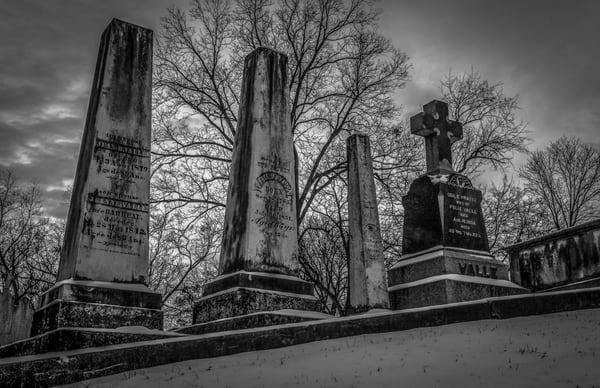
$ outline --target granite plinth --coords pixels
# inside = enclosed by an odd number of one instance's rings
[[[259,312],[287,309],[310,311],[321,311],[321,306],[320,302],[314,295],[284,292],[273,290],[239,287],[235,287],[213,294],[204,296],[195,304],[193,312],[193,324],[203,323],[225,318],[229,318]]]
[[[56,300],[34,312],[32,328],[32,336],[63,327],[104,328],[114,328],[126,326],[143,326],[150,329],[157,329],[161,330],[163,326],[163,312],[158,309],[153,309],[95,303],[61,300]]]
[[[487,252],[477,251],[447,247],[436,247],[417,254],[407,255],[390,269],[388,276],[389,282],[390,303],[393,309],[402,309],[468,301],[492,297],[526,293],[528,290],[508,281],[508,270],[506,265],[496,260]]]
[[[203,323],[193,325],[176,329],[173,332],[195,335],[218,332],[221,332],[277,325],[317,320],[331,318],[332,316],[322,313],[293,310],[282,310],[278,311],[264,312],[255,313]]]
[[[388,288],[392,309],[398,310],[471,301],[494,297],[527,293],[529,291],[506,280],[478,278],[461,275],[438,275],[418,281],[398,285]]]
[[[0,347],[0,358],[11,357],[25,356],[57,351],[62,351],[128,343],[158,339],[184,336],[185,335],[173,332],[162,332],[155,330],[150,330],[133,327],[115,329],[69,328],[60,328],[34,337],[19,341]]]
[[[95,281],[85,281],[69,279],[59,282],[41,296],[41,307],[33,314],[32,336],[63,327],[100,328],[114,328],[124,326],[143,326],[153,329],[162,329],[161,295],[152,291],[146,285]]]
[[[294,276],[261,272],[257,272],[238,271],[236,272],[222,275],[209,282],[204,286],[203,295],[208,295],[223,291],[235,287],[240,287],[261,289],[300,294],[305,295],[314,295],[314,289],[311,283]]]
[[[508,266],[496,260],[487,252],[445,247],[436,247],[425,251],[418,254],[406,255],[395,265],[389,271],[388,275],[389,285],[392,286],[399,284],[416,281],[427,277],[445,274],[455,274],[496,279],[508,280]]]
[[[56,300],[64,300],[124,306],[154,309],[160,309],[162,296],[161,294],[151,291],[148,287],[143,284],[117,283],[113,282],[91,281],[85,281],[69,279],[57,283],[50,289],[41,296],[41,305],[44,306],[49,304]]]

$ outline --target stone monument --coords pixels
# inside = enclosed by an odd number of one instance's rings
[[[219,276],[204,286],[203,295],[194,308],[193,320],[195,324],[254,313],[284,309],[307,310],[319,310],[319,303],[314,294],[313,285],[299,278],[294,152],[289,110],[289,97],[287,75],[287,56],[266,48],[258,48],[248,55],[245,59],[238,126],[235,138],[226,209],[222,245],[219,264]]]
[[[102,36],[72,194],[61,255],[57,283],[41,297],[41,308],[34,313],[32,335],[63,327],[115,328],[122,326],[144,326],[155,329],[162,329],[161,295],[148,289],[149,208],[152,61],[152,31],[113,18]]]
[[[383,244],[381,236],[369,138],[366,134],[352,134],[347,140],[348,180],[349,247],[348,290],[348,311],[356,313],[376,308],[389,309],[389,301],[387,289],[386,271],[383,253]]]
[[[405,211],[403,235],[403,257],[389,272],[389,284],[390,300],[393,308],[398,309],[450,303],[527,292],[527,290],[508,281],[507,266],[496,260],[489,252],[489,245],[481,207],[482,193],[474,188],[469,178],[454,171],[452,165],[451,144],[462,138],[462,124],[448,119],[448,107],[446,103],[435,100],[423,106],[424,112],[411,117],[411,133],[425,137],[427,172],[412,183],[407,195],[402,198]]]

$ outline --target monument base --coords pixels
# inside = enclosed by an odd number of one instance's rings
[[[321,311],[320,301],[314,296],[313,287],[310,283],[293,276],[268,273],[239,271],[234,273],[220,276],[205,285],[203,297],[194,305],[193,316],[193,323],[197,324],[255,313],[280,310],[286,310]]]
[[[319,320],[334,318],[333,316],[323,313],[312,311],[304,311],[287,309],[285,310],[265,311],[216,320],[208,322],[195,324],[173,330],[173,332],[194,335],[230,331],[286,324]]]
[[[161,303],[161,295],[152,291],[142,284],[132,284],[92,281],[82,281],[70,279],[60,282],[42,295],[41,302],[42,307],[34,312],[32,327],[32,336],[63,327],[94,328],[114,328],[128,326],[143,326],[149,329],[163,329],[163,313],[160,309]]]
[[[172,338],[185,336],[184,334],[147,329],[136,327],[125,327],[114,329],[80,328],[61,328],[54,330],[23,340],[2,346],[0,346],[0,358],[26,356],[58,351],[65,351],[136,342],[167,338]]]
[[[476,300],[492,297],[528,293],[529,291],[509,281],[507,266],[496,260],[487,252],[439,246],[422,252],[405,256],[394,266],[389,270],[389,292],[391,308],[396,310]]]

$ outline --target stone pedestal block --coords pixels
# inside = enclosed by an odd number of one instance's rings
[[[445,247],[435,247],[417,254],[407,255],[390,270],[388,275],[389,283],[390,302],[393,309],[403,309],[475,300],[491,297],[527,293],[528,290],[508,281],[508,271],[507,266],[496,260],[487,252]]]
[[[427,278],[420,281],[394,286],[389,288],[390,296],[390,302],[393,309],[398,310],[460,302],[479,300],[492,297],[512,295],[527,293],[528,291],[506,280],[489,279],[481,278],[473,278],[461,275],[441,275]]]
[[[32,336],[56,329],[67,327],[105,328],[115,328],[125,326],[144,326],[150,329],[162,329],[161,295],[153,292],[142,284],[125,284],[109,282],[79,281],[67,280],[58,283],[52,288],[42,295],[41,302],[42,307],[33,314]]]
[[[255,313],[287,309],[311,311],[321,311],[320,301],[315,297],[312,284],[292,276],[263,273],[253,273],[240,271],[235,273],[221,276],[208,283],[205,287],[203,297],[194,305],[193,318],[193,323],[198,324],[220,319],[229,318]]]

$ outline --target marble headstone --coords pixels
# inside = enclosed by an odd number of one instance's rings
[[[198,323],[257,312],[282,309],[315,310],[318,306],[311,284],[297,277],[299,273],[295,178],[295,165],[292,133],[290,121],[287,70],[287,58],[284,54],[265,48],[257,48],[245,58],[238,124],[235,138],[225,217],[222,246],[219,263],[219,277],[205,285],[203,296],[194,309],[194,322]]]
[[[102,35],[101,42],[74,183],[61,254],[57,283],[42,297],[42,306],[34,317],[33,334],[53,329],[58,326],[91,327],[112,327],[132,325],[162,328],[162,313],[159,309],[161,296],[148,290],[149,207],[152,62],[152,31],[114,18]],[[79,311],[77,321],[71,322],[64,316],[75,317],[74,309]]]
[[[383,253],[383,243],[381,235],[373,170],[369,137],[363,134],[353,134],[347,140],[348,180],[349,249],[348,288],[348,310],[352,312],[360,312],[376,308],[389,308],[386,271]]]

